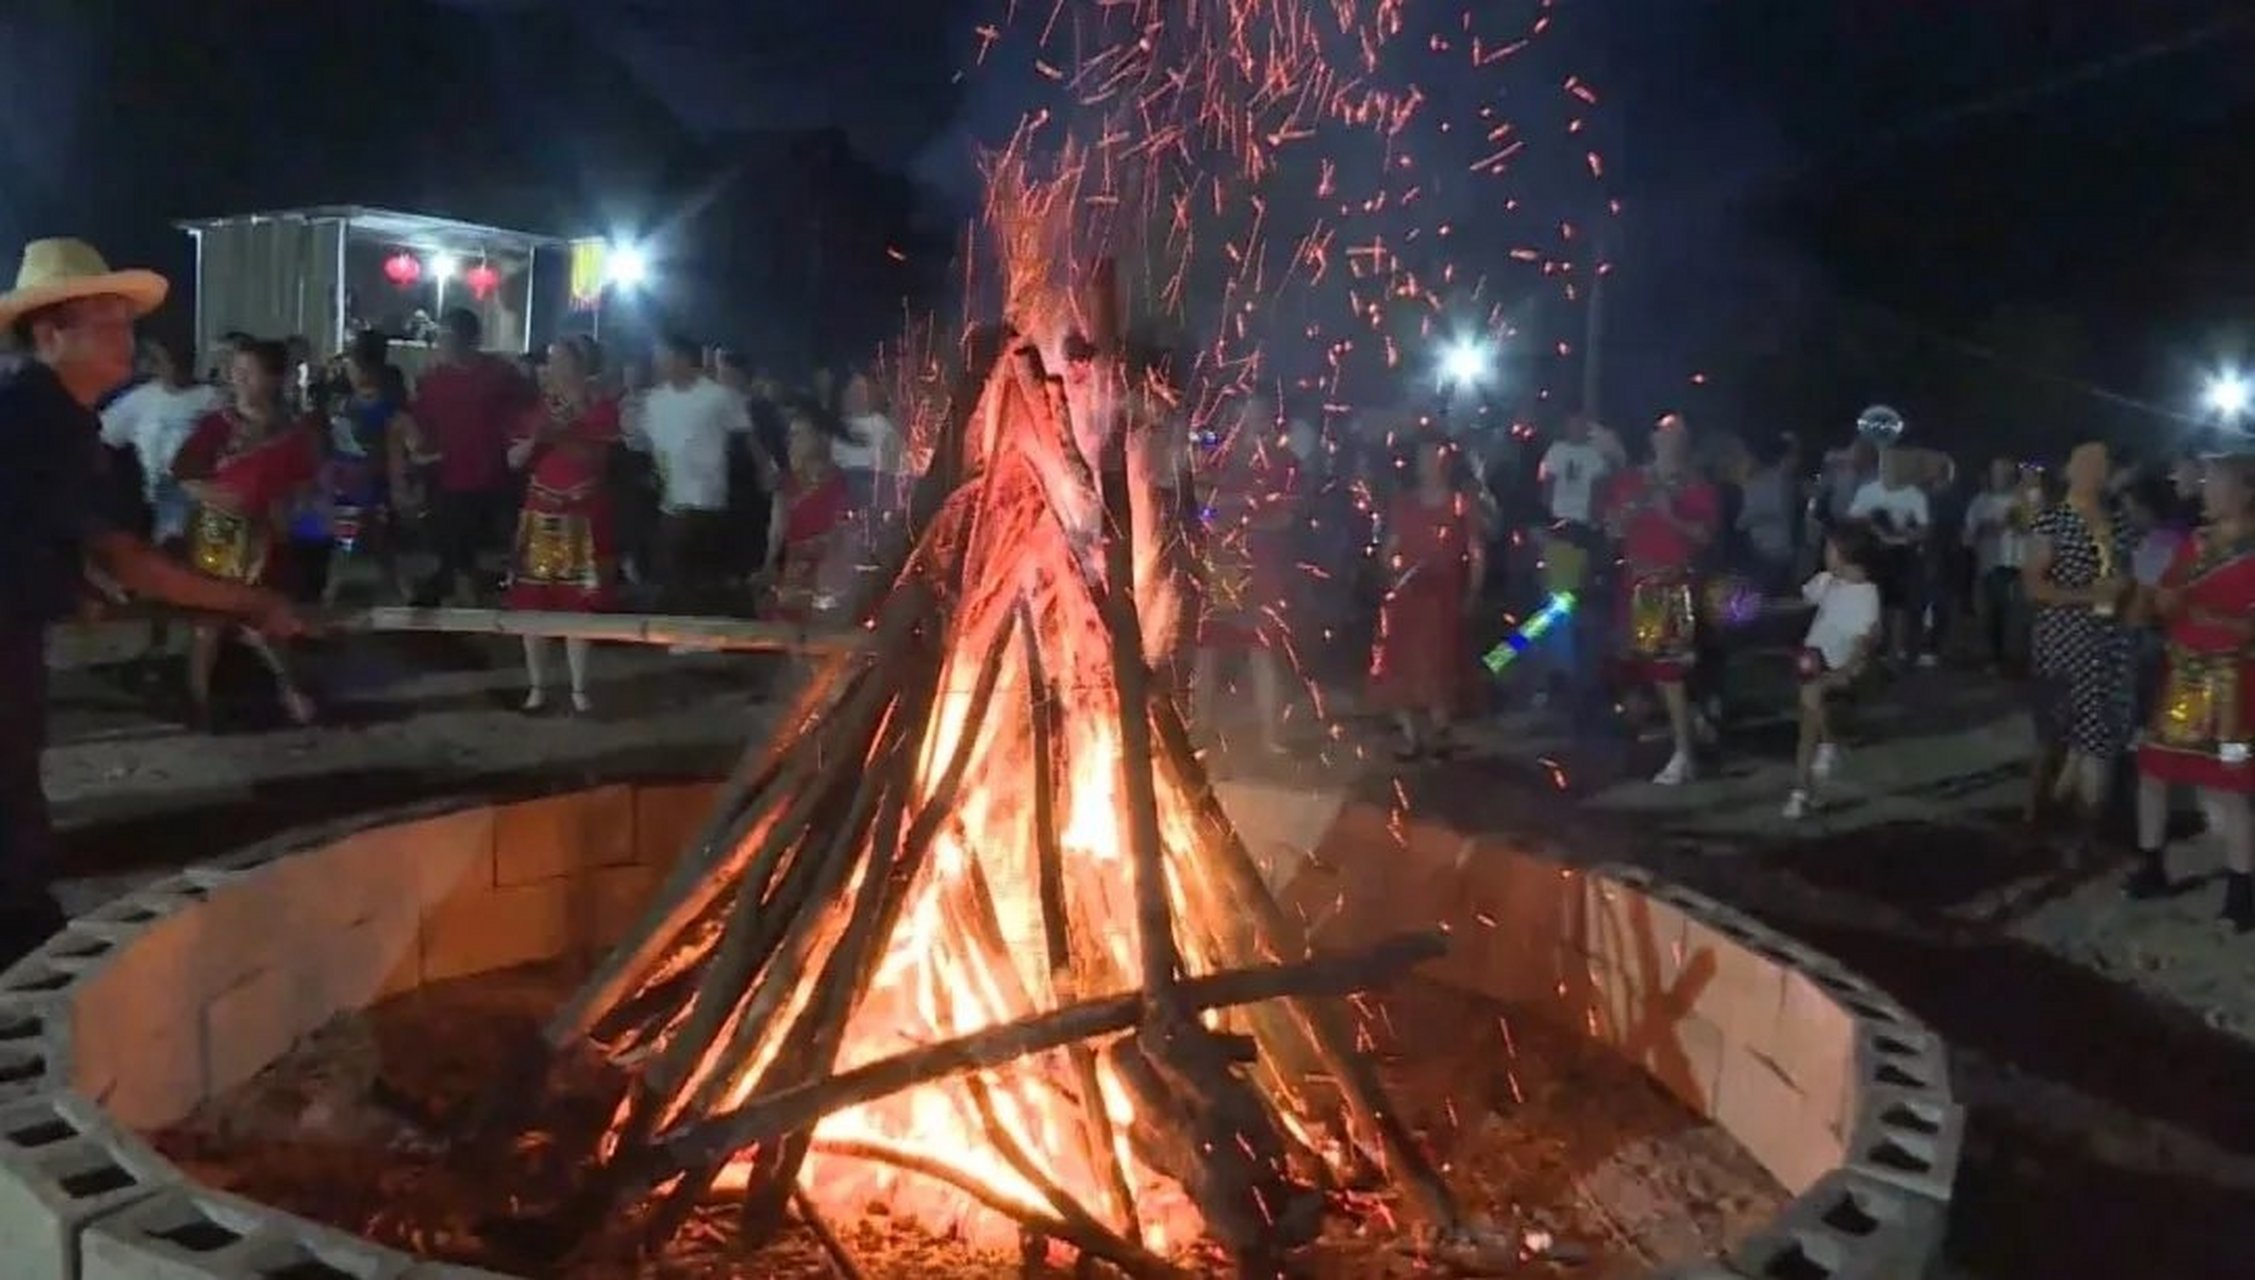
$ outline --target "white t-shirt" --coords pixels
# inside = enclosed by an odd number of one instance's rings
[[[102,441],[111,447],[132,448],[143,470],[147,495],[153,500],[170,475],[176,455],[201,418],[219,406],[219,393],[215,387],[198,384],[180,389],[148,381],[120,396],[102,412]]]
[[[654,455],[661,485],[661,508],[667,512],[725,510],[728,503],[728,452],[731,435],[749,433],[753,428],[745,400],[712,379],[700,377],[684,388],[662,383],[646,392],[634,428],[635,442]]]
[[[1888,533],[1901,534],[1927,529],[1931,525],[1930,505],[1926,492],[1914,485],[1887,487],[1882,480],[1872,480],[1860,487],[1851,502],[1848,514],[1851,519],[1870,520],[1884,513],[1888,518]]]
[[[879,412],[844,418],[844,436],[831,442],[832,462],[841,469],[875,471],[897,473],[903,451],[899,431],[888,417]]]
[[[1550,513],[1553,519],[1588,524],[1592,519],[1593,497],[1597,484],[1612,468],[1606,454],[1595,442],[1562,440],[1551,443],[1540,461],[1538,474],[1550,487]]]
[[[1878,587],[1870,582],[1851,582],[1827,572],[1819,572],[1803,586],[1802,597],[1817,607],[1803,646],[1817,651],[1823,658],[1828,671],[1844,669],[1854,655],[1857,645],[1878,629],[1883,611]]]
[[[1985,572],[1996,569],[2020,569],[2024,559],[2025,535],[2013,527],[2013,512],[2020,499],[2018,492],[1984,491],[1970,501],[1965,515],[1964,544],[1975,551],[1978,571]]]

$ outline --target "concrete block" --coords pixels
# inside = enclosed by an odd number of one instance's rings
[[[1856,1032],[1855,1074],[1858,1093],[1876,1088],[1913,1090],[1948,1095],[1950,1090],[1947,1048],[1939,1036],[1921,1024],[1859,1017]]]
[[[251,1078],[283,1055],[310,1026],[305,1023],[294,995],[291,970],[277,967],[256,972],[233,988],[214,996],[203,1008],[204,1078],[209,1095],[219,1095]]]
[[[461,896],[436,908],[424,921],[421,963],[423,981],[429,983],[555,958],[574,953],[572,885],[558,880]]]
[[[1785,975],[1784,1003],[1770,1057],[1811,1104],[1827,1108],[1833,1133],[1841,1134],[1853,1083],[1858,1022],[1814,980],[1808,971],[1796,968]]]
[[[1734,1047],[1743,1047],[1767,1054],[1772,1051],[1783,1012],[1786,968],[1777,961],[1750,948],[1745,940],[1724,931],[1723,924],[1692,915],[1686,919],[1682,962],[1674,994],[1675,1002],[1719,1028]]]
[[[104,1118],[94,1106],[68,1093],[50,1093],[0,1106],[0,1272],[13,1280],[79,1280],[79,1230],[98,1217],[154,1195],[176,1181],[170,1167]]]
[[[215,1192],[175,1186],[90,1223],[81,1237],[81,1280],[245,1280],[249,1277],[289,1277],[293,1280],[402,1280],[416,1264],[414,1260],[357,1238]]]
[[[74,1053],[69,998],[64,995],[14,995],[0,995],[0,1102],[45,1093],[66,1086]]]
[[[1843,1164],[1843,1142],[1831,1123],[1829,1100],[1814,1102],[1804,1096],[1778,1066],[1764,1055],[1735,1045],[1724,1057],[1712,1118],[1738,1141],[1789,1192],[1798,1194]]]
[[[393,844],[398,856],[415,870],[414,883],[416,900],[427,915],[453,899],[479,894],[497,884],[493,858],[496,815],[492,807],[476,807],[386,830],[383,838]]]
[[[500,807],[495,811],[494,850],[497,885],[506,887],[583,874],[597,867],[629,864],[634,861],[632,790],[622,786],[569,793]]]
[[[710,782],[637,786],[633,789],[634,861],[665,869],[673,867],[710,816],[716,789]]]
[[[655,867],[636,865],[597,868],[587,884],[587,894],[592,900],[590,934],[585,940],[596,949],[607,949],[625,939],[635,928],[663,879],[663,873]]]
[[[1874,1087],[1861,1091],[1857,1116],[1846,1143],[1844,1163],[1855,1172],[1939,1202],[1950,1200],[1963,1148],[1966,1118],[1964,1109],[1942,1094],[1930,1091]]]
[[[1719,1086],[1728,1045],[1720,1029],[1695,1014],[1688,1014],[1664,1026],[1656,1025],[1646,1034],[1622,1046],[1623,1052],[1679,1101],[1703,1117],[1713,1118],[1718,1104]]]
[[[339,1013],[361,1009],[391,995],[415,989],[421,984],[421,923],[410,905],[400,901],[388,910],[306,942],[300,962],[289,969],[296,1020],[308,1030],[319,1027]]]
[[[1931,1200],[1845,1171],[1829,1174],[1789,1205],[1768,1228],[1751,1236],[1730,1250],[1729,1261],[1752,1280],[1910,1280],[1927,1275],[1939,1256],[1947,1216],[1942,1206]]]
[[[1304,789],[1247,781],[1228,781],[1215,784],[1216,796],[1273,892],[1291,881],[1323,842],[1348,797],[1344,788]]]

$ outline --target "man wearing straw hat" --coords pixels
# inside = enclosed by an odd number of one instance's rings
[[[93,248],[78,240],[47,239],[26,246],[14,288],[0,295],[0,331],[12,336],[13,354],[0,355],[0,966],[35,948],[64,923],[52,891],[53,835],[41,785],[40,756],[46,741],[46,628],[74,612],[89,561],[128,592],[190,610],[233,617],[265,633],[288,636],[305,629],[283,598],[262,589],[207,578],[169,560],[111,518],[111,493],[93,403],[130,376],[134,355],[134,322],[160,305],[169,290],[165,278],[143,270],[112,271]]]

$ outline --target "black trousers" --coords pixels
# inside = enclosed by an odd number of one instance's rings
[[[0,967],[10,964],[45,941],[66,922],[51,889],[51,879],[56,862],[53,832],[40,771],[40,757],[46,737],[46,682],[44,634],[39,628],[0,624]]]
[[[681,510],[662,513],[659,533],[662,598],[668,611],[691,614],[719,611],[731,564],[729,553],[731,522],[726,510]]]
[[[431,547],[439,562],[435,573],[424,589],[424,596],[446,597],[465,582],[478,587],[478,558],[485,549],[498,543],[507,516],[514,506],[514,495],[507,490],[478,490],[474,491],[436,491],[432,496],[429,530]]]

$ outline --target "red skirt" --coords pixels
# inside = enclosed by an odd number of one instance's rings
[[[2199,653],[2171,645],[2161,688],[2138,752],[2139,770],[2143,775],[2168,784],[2243,794],[2255,793],[2255,762],[2251,762],[2249,737],[2255,730],[2255,680],[2248,679],[2247,662],[2236,654]]]
[[[617,594],[615,541],[609,504],[597,502],[566,510],[543,510],[528,506],[520,512],[504,605],[513,610],[559,612],[599,612],[615,607]]]
[[[1379,633],[1371,665],[1370,700],[1373,711],[1454,711],[1462,705],[1470,672],[1471,655],[1464,614],[1465,595],[1445,583],[1422,590],[1404,589],[1396,592],[1381,606]]]

